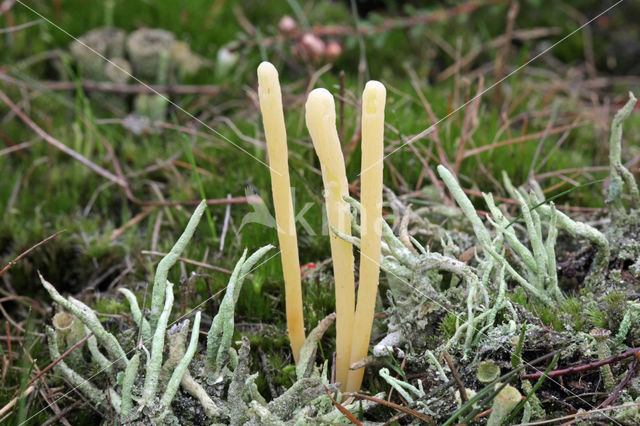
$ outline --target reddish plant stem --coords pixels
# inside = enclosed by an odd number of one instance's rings
[[[585,371],[601,367],[601,366],[613,363],[639,354],[640,352],[640,347],[629,350],[621,354],[610,357],[604,360],[564,369],[554,370],[548,373],[547,376],[551,377],[556,376],[563,375]],[[520,378],[524,380],[533,379],[537,379],[542,376],[543,372],[538,372],[522,375]]]
[[[606,407],[614,403],[618,398],[620,394],[636,374],[638,370],[638,366],[640,358],[636,355],[634,359],[629,366],[628,370],[626,375],[608,398],[600,404],[597,408],[601,408]]]
[[[55,360],[43,369],[26,384],[27,387],[32,384],[44,374],[51,369],[66,357],[74,350],[82,344],[91,337],[93,336],[93,333],[89,333],[83,338],[63,353],[59,358]]]

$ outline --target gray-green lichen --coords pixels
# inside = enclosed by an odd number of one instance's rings
[[[64,299],[53,286],[41,278],[43,285],[57,303],[70,312],[56,316],[57,330],[49,327],[47,331],[51,359],[60,358],[59,341],[68,346],[63,334],[67,335],[74,320],[79,323],[80,339],[92,332],[87,344],[93,366],[98,369],[98,373],[86,378],[63,360],[56,365],[55,369],[90,400],[106,413],[114,413],[119,424],[182,424],[173,409],[184,415],[206,418],[206,423],[237,424],[306,424],[321,416],[337,419],[341,416],[335,413],[326,392],[337,392],[337,387],[329,382],[327,364],[320,370],[314,365],[316,345],[335,317],[334,313],[321,321],[305,342],[299,378],[288,390],[268,402],[259,392],[255,382],[259,373],[251,373],[250,345],[247,338],[243,338],[238,353],[233,349],[234,311],[244,281],[272,246],[262,247],[248,257],[246,249],[236,265],[218,312],[213,319],[204,353],[197,352],[201,313],[196,311],[189,341],[185,349],[189,326],[189,319],[169,327],[173,303],[173,285],[166,280],[169,270],[192,237],[204,210],[202,202],[192,216],[185,231],[169,254],[159,263],[155,281],[158,286],[151,301],[151,324],[142,312],[134,294],[125,288],[120,290],[129,303],[138,336],[132,349],[127,353],[121,348],[133,346],[130,341],[126,345],[100,323],[95,313],[87,306],[71,297]],[[106,374],[112,379],[106,390],[101,389],[93,380],[101,373]],[[153,323],[153,312],[160,312]],[[178,392],[181,386],[185,393]]]
[[[477,366],[491,364],[500,369],[517,368],[508,361],[514,352],[522,324],[526,324],[526,350],[530,353],[543,353],[569,345],[559,363],[576,362],[572,355],[594,352],[588,334],[571,330],[557,332],[542,325],[539,316],[507,295],[511,284],[529,294],[532,305],[556,314],[558,306],[567,300],[558,280],[557,247],[563,232],[591,242],[597,252],[590,266],[590,285],[618,285],[622,280],[620,271],[609,271],[610,265],[621,259],[640,264],[640,233],[637,222],[637,203],[625,209],[622,189],[628,188],[631,201],[637,199],[637,185],[621,163],[622,123],[632,110],[634,95],[613,121],[611,139],[611,182],[609,200],[615,212],[615,225],[604,231],[571,218],[544,201],[541,188],[533,181],[528,191],[514,186],[505,174],[503,183],[508,193],[519,205],[524,225],[515,225],[491,194],[482,194],[490,214],[482,220],[452,173],[441,165],[437,170],[461,209],[447,208],[447,217],[471,228],[476,236],[434,225],[390,195],[396,215],[395,231],[384,221],[381,264],[388,283],[386,317],[374,338],[372,355],[360,362],[370,365],[384,359],[402,358],[408,365],[424,373],[424,380],[411,381],[382,368],[374,376],[401,395],[412,409],[429,416],[451,412],[456,406],[452,371],[441,356],[451,353],[472,365],[459,371],[471,395],[488,380],[476,376]],[[62,360],[55,369],[102,410],[116,412],[120,422],[179,424],[178,415],[187,412],[204,424],[310,424],[317,421],[338,422],[347,420],[334,406],[326,392],[337,393],[335,385],[330,383],[328,363],[315,364],[315,352],[319,341],[334,319],[333,314],[318,323],[304,344],[294,383],[285,391],[269,400],[261,395],[256,384],[258,373],[252,372],[250,341],[244,337],[234,350],[235,308],[244,280],[272,246],[263,247],[247,258],[246,249],[235,267],[222,302],[207,335],[206,349],[198,346],[200,312],[196,313],[187,348],[188,320],[169,328],[173,291],[167,273],[189,241],[205,208],[201,203],[171,253],[159,263],[156,274],[149,321],[131,291],[120,289],[129,304],[139,337],[134,348],[106,330],[87,306],[72,298],[63,298],[52,285],[41,279],[53,299],[93,333],[87,344],[93,365],[115,380],[104,390]],[[636,302],[627,302],[621,310],[618,331],[606,345],[617,350],[639,335],[634,326],[640,322],[640,309]],[[441,254],[421,244],[409,230],[411,220],[420,223],[440,242]],[[60,357],[59,343],[69,347],[62,325],[58,330],[47,329],[51,358]],[[522,422],[546,416],[534,394],[525,405]],[[332,232],[359,247],[358,201],[346,197],[353,210],[353,237]],[[516,393],[509,389],[512,398],[502,414],[497,397],[490,422],[498,425],[512,407]],[[356,412],[375,406],[374,402],[343,401],[347,409]],[[427,382],[445,389],[445,397],[424,389]],[[608,390],[619,379],[611,369],[605,378]],[[518,386],[526,395],[532,391],[532,382],[522,379]],[[638,397],[624,391],[621,398]],[[469,249],[474,253],[464,258]]]

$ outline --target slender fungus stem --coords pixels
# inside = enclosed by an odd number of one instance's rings
[[[277,70],[270,62],[262,62],[259,66],[257,71],[259,83],[259,99],[268,151],[278,236],[280,247],[285,289],[287,325],[289,331],[290,341],[295,361],[298,362],[300,348],[304,345],[305,338],[302,305],[301,281],[297,238],[289,177],[287,139],[284,118],[281,93]]]
[[[332,95],[325,89],[316,89],[310,92],[306,105],[306,124],[312,139],[315,150],[320,160],[325,192],[325,199],[329,228],[333,227],[345,235],[351,236],[350,211],[349,206],[342,198],[348,195],[348,187],[343,156],[336,127],[335,103]],[[355,303],[354,280],[354,258],[351,244],[337,237],[334,233],[330,231],[330,238],[335,284],[336,310],[336,328],[337,332],[336,343],[336,381],[341,383],[341,390],[346,389],[350,357],[351,339],[353,326]]]
[[[386,88],[379,81],[369,81],[364,88],[362,103],[362,118],[361,213],[361,248],[358,299],[354,320],[354,327],[350,359],[350,365],[366,357],[371,333],[379,279],[381,247],[382,201],[384,126],[384,113],[386,97]],[[350,370],[348,374],[347,392],[355,392],[359,390],[363,381],[364,367],[357,370]]]

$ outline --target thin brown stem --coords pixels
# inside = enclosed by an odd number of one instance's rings
[[[462,404],[465,404],[468,400],[466,392],[466,388],[460,377],[456,368],[452,360],[447,351],[443,351],[442,356],[447,363],[453,375],[459,389]]]
[[[73,351],[86,341],[93,336],[93,333],[88,333],[87,335],[68,349],[58,358],[52,362],[43,369],[31,379],[30,378],[29,382],[25,385],[28,386],[32,384],[66,357]]]
[[[425,414],[421,413],[417,411],[401,405],[381,399],[366,395],[358,393],[351,393],[351,395],[361,399],[369,400],[407,414],[412,416],[418,419],[423,421],[428,424],[434,424],[433,419],[429,416]]]

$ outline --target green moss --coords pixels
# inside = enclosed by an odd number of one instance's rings
[[[94,308],[97,312],[105,314],[110,314],[115,315],[120,314],[129,310],[128,304],[119,298],[106,297],[102,298],[102,297],[96,300]]]

